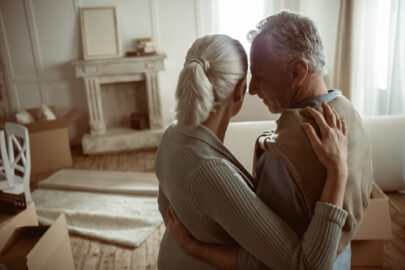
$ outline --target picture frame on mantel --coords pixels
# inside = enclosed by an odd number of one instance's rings
[[[120,56],[120,43],[119,39],[116,7],[87,7],[80,9],[81,26],[83,50],[84,59],[112,58]]]

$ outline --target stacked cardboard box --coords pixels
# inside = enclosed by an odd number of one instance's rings
[[[371,194],[369,205],[365,213],[360,227],[351,243],[352,251],[352,270],[369,269],[380,269],[383,263],[384,249],[384,240],[392,238],[391,216],[389,210],[389,203],[388,198],[378,186],[374,182]]]
[[[27,269],[31,270],[48,269],[60,269],[73,270],[74,266],[71,248],[65,218],[62,213],[52,226],[38,226],[38,220],[36,214],[34,203],[31,202],[25,210],[14,216],[0,215],[0,269]]]

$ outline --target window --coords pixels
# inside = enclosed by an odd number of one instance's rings
[[[248,1],[244,0],[219,0],[218,3],[218,32],[224,34],[228,35],[240,41],[248,53],[251,44],[246,39],[247,34],[250,30],[254,29],[257,24],[264,16],[264,5],[265,0],[252,0]]]

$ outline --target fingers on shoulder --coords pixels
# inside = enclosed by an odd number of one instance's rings
[[[313,126],[310,124],[306,122],[305,121],[302,125],[307,136],[310,141],[311,145],[314,147],[318,147],[321,143],[320,139],[316,133],[316,132]]]
[[[337,123],[337,120],[338,116],[332,105],[327,104],[326,102],[322,102],[322,106],[323,108],[325,113],[324,116],[326,120],[326,121],[330,127],[336,127]]]
[[[320,129],[322,136],[326,130],[329,126],[324,117],[320,112],[315,109],[310,107],[306,107],[305,110],[315,119],[316,123]]]

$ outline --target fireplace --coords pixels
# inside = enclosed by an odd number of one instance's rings
[[[141,81],[137,82],[129,82],[105,84],[101,85],[102,106],[104,115],[104,120],[107,131],[112,128],[123,127],[131,128],[131,114],[143,114],[149,116],[149,111],[147,101],[147,95],[145,81]]]
[[[75,68],[76,76],[84,79],[89,112],[89,120],[90,134],[85,134],[82,139],[83,153],[91,154],[129,150],[154,147],[158,146],[163,132],[163,124],[158,82],[158,72],[164,69],[164,53],[151,56],[130,57],[96,60],[83,60],[72,62]],[[140,121],[140,125],[134,124],[133,121]]]

